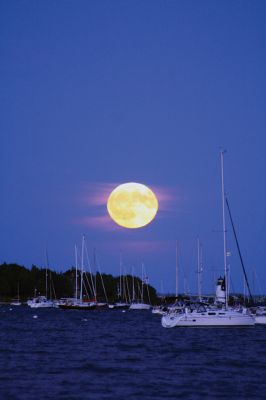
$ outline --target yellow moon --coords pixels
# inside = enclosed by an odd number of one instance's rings
[[[153,191],[146,186],[138,183],[131,182],[117,186],[111,193],[107,202],[107,209],[110,216],[118,225],[127,228],[139,228],[145,226],[153,220],[158,210],[158,201]]]

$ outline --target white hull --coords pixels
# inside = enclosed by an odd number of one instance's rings
[[[255,323],[258,324],[266,324],[266,315],[261,316],[257,316],[257,315],[253,318],[255,318]]]
[[[152,312],[152,314],[160,315],[164,315],[168,312],[166,311],[165,311],[160,307],[154,307],[151,312]]]
[[[47,300],[45,296],[41,296],[37,297],[27,301],[27,305],[32,308],[49,308],[56,307],[55,303],[53,301],[49,300]]]
[[[110,309],[125,309],[129,308],[130,304],[129,303],[125,303],[119,302],[121,303],[109,304],[108,307]]]
[[[55,307],[54,303],[49,301],[46,302],[36,303],[29,304],[30,307],[33,308],[50,308]]]
[[[11,302],[10,305],[15,306],[20,306],[23,304],[21,302],[17,301],[18,302],[15,301],[13,302]]]
[[[85,310],[92,310],[96,309],[97,302],[83,302],[74,298],[75,299],[71,299],[71,298],[69,299],[65,299],[65,301],[62,301],[58,303],[58,307],[61,309],[66,309]]]
[[[254,326],[255,322],[254,318],[248,314],[243,313],[235,311],[215,311],[211,311],[202,313],[194,311],[190,313],[185,312],[181,314],[168,314],[163,316],[161,322],[163,327],[167,328],[178,327],[192,327],[221,326]]]
[[[144,303],[132,303],[129,308],[131,310],[148,310],[152,307],[148,304]]]

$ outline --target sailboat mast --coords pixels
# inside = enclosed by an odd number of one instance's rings
[[[96,249],[94,246],[93,251],[93,264],[95,271],[95,282],[93,286],[94,296],[95,301],[97,301],[97,268],[96,253]],[[91,275],[92,277],[92,272]]]
[[[77,302],[78,292],[78,262],[77,249],[77,245],[75,245],[75,270],[76,268],[75,275],[75,298]]]
[[[144,295],[143,297],[144,283],[143,284],[144,276],[144,266],[142,261],[142,272],[141,287],[141,303],[143,303],[144,299],[143,301]]]
[[[84,264],[84,241],[85,239],[83,234],[82,241],[81,258],[81,271],[80,288],[80,299],[82,302],[83,298],[83,280]]]
[[[120,264],[119,262],[120,268],[120,272],[119,285],[119,289],[120,301],[122,302],[123,291],[122,290],[122,254],[120,251]]]
[[[135,294],[134,279],[134,267],[132,267],[132,302],[136,301],[135,300]]]
[[[224,155],[225,151],[221,149],[221,174],[222,194],[222,210],[223,230],[223,245],[224,261],[224,265],[225,285],[225,304],[226,310],[228,307],[228,283],[229,285],[228,278],[227,255],[227,250],[226,231],[225,210],[225,198],[224,177]]]
[[[178,296],[178,282],[179,284],[178,279],[178,241],[176,241],[176,294],[175,292],[176,299]]]
[[[198,266],[197,265],[198,269],[198,295],[200,302],[201,300],[201,250],[200,241],[198,237],[197,240],[197,244]]]
[[[46,246],[46,266],[45,275],[46,275],[45,279],[46,277],[45,282],[45,296],[47,300],[48,297],[48,268],[47,268],[49,264],[48,255],[48,251]]]

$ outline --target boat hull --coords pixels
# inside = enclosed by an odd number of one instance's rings
[[[132,303],[129,308],[129,310],[150,310],[151,306],[149,304],[141,303]]]
[[[68,310],[72,309],[73,310],[81,310],[85,311],[94,310],[96,309],[96,304],[90,305],[73,305],[61,304],[57,306],[62,309]]]
[[[258,324],[266,325],[266,315],[261,316],[257,316],[256,314],[255,319],[255,323]]]
[[[121,309],[119,310],[123,309],[121,310],[128,309],[130,305],[131,304],[125,303],[116,303],[112,304],[109,304],[108,307],[110,309]]]
[[[235,313],[231,313],[227,315],[211,315],[205,314],[203,315],[191,314],[174,315],[168,314],[163,316],[161,322],[163,327],[167,328],[178,327],[229,327],[236,326],[234,327],[254,326],[256,320],[251,316],[247,314]]]

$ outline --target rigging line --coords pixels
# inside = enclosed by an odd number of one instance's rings
[[[125,275],[126,290],[127,300],[125,300],[129,302],[129,303],[131,302],[130,297],[130,293],[128,281],[128,275]],[[126,271],[125,272],[126,274]]]
[[[95,270],[95,284],[93,281],[93,277],[92,270],[89,257],[88,250],[86,244],[85,245],[85,252],[88,265],[89,269],[90,276],[91,282],[92,294],[94,295],[95,299],[97,299],[97,295],[96,282],[96,276],[97,274]],[[88,282],[89,284],[89,281]]]
[[[227,197],[224,199],[226,200],[226,204],[228,209],[230,219],[233,230],[234,235],[236,242],[239,255],[243,271],[245,278],[245,279],[249,293],[250,298],[253,304],[253,296],[252,296],[248,280],[242,257],[239,244],[236,233],[232,217],[230,209],[229,204]]]
[[[88,297],[94,297],[94,292],[90,284],[89,278],[88,277],[88,273],[86,272],[84,272],[84,275],[83,286],[85,290]],[[86,285],[87,282],[87,287]],[[87,288],[88,285],[88,289]],[[89,289],[89,291],[87,290]]]
[[[106,302],[107,303],[108,303],[108,299],[105,287],[103,278],[101,270],[100,265],[98,258],[96,254],[96,250],[94,247],[94,256],[95,268],[98,267],[103,290]]]

